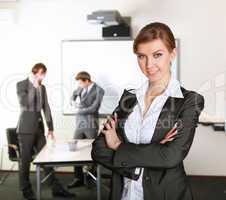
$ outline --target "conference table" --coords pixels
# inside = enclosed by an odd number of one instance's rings
[[[203,113],[202,111],[199,117],[199,124],[201,124],[205,126],[212,126],[215,131],[222,131],[226,132],[226,119],[222,117],[211,115],[210,115],[203,111]]]
[[[69,141],[63,140],[58,141],[58,140],[54,143],[47,143],[39,153],[33,162],[34,165],[36,165],[37,187],[37,200],[41,200],[41,168],[49,166],[50,167],[76,166],[93,165],[93,161],[91,157],[91,151],[93,139],[78,139],[76,148],[73,152],[69,148],[69,142],[72,142],[72,140]],[[101,200],[101,176],[100,165],[97,165],[97,175],[96,179],[97,195],[97,200]],[[92,178],[95,176],[91,176]]]

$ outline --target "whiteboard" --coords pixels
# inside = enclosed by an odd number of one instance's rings
[[[75,88],[77,88],[78,84],[75,78],[76,74],[81,71],[86,71],[91,74],[91,79],[104,89],[105,93],[99,112],[101,114],[107,114],[111,113],[117,104],[120,97],[124,89],[130,89],[139,88],[142,83],[145,82],[146,78],[142,73],[138,65],[136,56],[133,52],[133,40],[63,40],[61,44],[62,66],[62,110],[63,114],[73,114],[74,106],[70,106],[70,98]],[[172,74],[179,79],[179,56],[172,64]]]

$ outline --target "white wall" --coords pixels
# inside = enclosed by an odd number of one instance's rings
[[[15,83],[19,80],[26,77],[33,64],[40,61],[45,63],[48,68],[48,73],[46,83],[49,94],[49,98],[53,113],[56,133],[58,138],[72,138],[73,117],[62,117],[60,107],[61,103],[60,90],[60,79],[61,75],[60,56],[60,41],[63,39],[96,39],[101,38],[101,27],[86,23],[86,15],[96,10],[103,9],[116,9],[120,11],[122,15],[131,16],[134,36],[140,28],[149,22],[160,21],[167,23],[172,29],[176,37],[181,40],[181,79],[184,86],[188,89],[199,91],[206,97],[206,112],[213,115],[224,115],[225,96],[223,91],[226,91],[225,80],[226,58],[225,54],[226,50],[226,17],[225,10],[226,2],[222,1],[201,0],[197,1],[193,0],[188,1],[174,0],[141,0],[137,1],[121,0],[111,0],[113,1],[99,0],[93,1],[87,0],[21,0],[16,4],[6,4],[0,3],[0,8],[11,8],[13,16],[11,22],[6,23],[0,20],[0,64],[1,68],[0,83],[0,99],[1,121],[0,126],[1,140],[1,144],[5,144],[5,128],[15,126],[17,122],[19,111],[15,91]],[[226,175],[226,160],[222,159],[226,151],[226,139],[224,134],[215,132],[210,128],[199,126],[196,135],[195,140],[190,153],[186,161],[186,169],[189,174],[204,175]],[[6,150],[5,148],[3,168],[7,169],[10,164],[7,160]]]

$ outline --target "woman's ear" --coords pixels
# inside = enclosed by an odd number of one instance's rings
[[[177,50],[178,49],[174,48],[171,53],[171,64],[173,62],[177,55]]]

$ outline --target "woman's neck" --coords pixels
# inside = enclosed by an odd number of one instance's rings
[[[162,94],[165,90],[166,89],[171,78],[171,73],[167,74],[166,73],[165,77],[164,77],[158,81],[154,82],[150,82],[149,80],[149,86],[147,92],[148,95],[154,96],[158,96]]]

